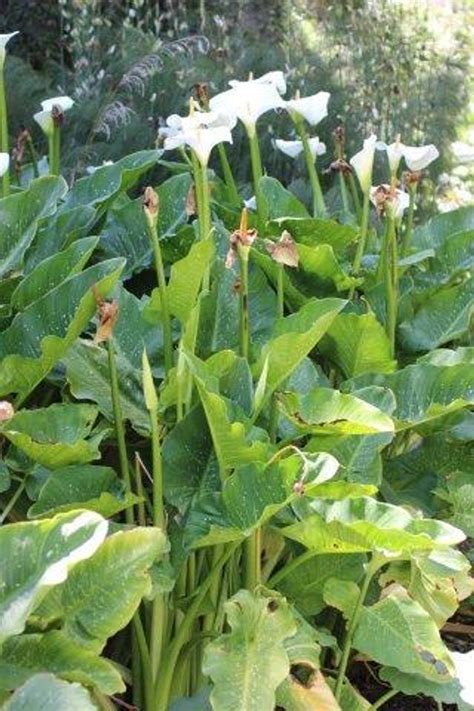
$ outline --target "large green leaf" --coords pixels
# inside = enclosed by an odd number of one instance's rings
[[[63,178],[51,176],[36,179],[27,190],[12,195],[0,201],[0,277],[21,268],[24,255],[36,232],[40,218],[49,214],[54,210],[58,202],[66,194],[67,186]]]
[[[211,240],[207,240],[195,243],[184,258],[174,263],[171,269],[167,290],[168,294],[169,308],[172,314],[178,318],[183,325],[186,323],[195,304],[204,274],[212,259],[213,247]]]
[[[97,407],[90,405],[54,404],[46,408],[41,408],[34,410],[22,410],[4,423],[0,430],[3,435],[31,459],[50,469],[54,469],[72,464],[84,463],[100,457],[98,446],[100,438],[94,436],[88,439],[97,416]]]
[[[460,695],[462,687],[457,679],[444,683],[438,683],[418,674],[412,673],[404,673],[393,667],[382,667],[379,671],[379,675],[382,680],[388,682],[393,688],[398,690],[408,696],[417,696],[421,695],[431,697],[440,703],[453,704],[463,704]]]
[[[50,473],[39,493],[38,500],[29,508],[28,517],[32,518],[50,516],[56,513],[82,508],[95,511],[108,518],[136,503],[139,499],[132,494],[125,492],[122,484],[113,469],[104,466],[82,465],[63,467]]]
[[[388,432],[394,432],[394,425],[392,419],[379,409],[360,398],[327,388],[320,387],[312,390],[304,395],[293,393],[284,393],[278,396],[279,403],[283,412],[291,421],[299,432],[303,434],[364,434]]]
[[[41,600],[47,589],[63,583],[75,565],[93,555],[104,540],[108,529],[107,521],[94,512],[75,511],[43,521],[12,524],[0,527],[0,544],[1,558],[0,581],[0,643],[6,639],[23,631],[27,618]]]
[[[89,235],[96,217],[96,211],[90,206],[84,205],[67,210],[61,210],[41,220],[35,236],[25,255],[24,271],[26,275],[51,255],[64,250],[75,241]]]
[[[369,386],[378,386],[390,389],[396,398],[396,407],[393,416],[396,421],[396,429],[400,430],[430,422],[474,403],[474,385],[472,375],[472,365],[468,363],[461,363],[448,366],[444,365],[439,366],[422,361],[391,374],[377,374],[360,376],[344,383],[344,389],[355,390]]]
[[[21,282],[12,295],[12,305],[16,311],[21,311],[38,299],[58,286],[69,277],[82,271],[98,242],[98,237],[88,237],[77,241],[65,250],[46,259],[33,269]]]
[[[9,328],[0,335],[0,395],[17,392],[25,396],[39,383],[63,355],[86,326],[96,309],[96,301],[91,287],[95,285],[97,291],[103,298],[109,293],[118,279],[124,264],[123,260],[115,259],[91,267],[67,280],[32,304],[16,316]]]
[[[334,287],[338,292],[346,290],[359,284],[360,280],[347,274],[337,259],[332,246],[328,244],[309,246],[302,244],[297,244],[297,250],[299,257],[299,263],[298,270],[289,272],[293,282],[300,291],[311,296],[318,296],[327,292],[334,292]]]
[[[381,482],[383,469],[381,452],[386,445],[390,443],[394,435],[390,432],[377,434],[361,435],[351,435],[337,434],[331,435],[323,433],[312,437],[304,449],[310,452],[326,452],[333,455],[341,464],[344,477],[347,481],[371,484],[379,487]]]
[[[156,165],[161,153],[156,150],[143,150],[127,156],[112,165],[100,167],[93,174],[80,179],[74,185],[67,196],[63,210],[70,210],[75,207],[82,206],[91,206],[103,209],[110,205],[118,194],[132,188],[142,175]]]
[[[431,350],[462,336],[468,328],[474,305],[474,280],[470,278],[463,283],[440,290],[422,304],[413,317],[402,322],[399,327],[398,332],[403,349],[409,352],[417,352]]]
[[[113,407],[111,394],[110,375],[107,350],[90,340],[78,339],[62,359],[66,367],[66,377],[74,397],[94,401],[98,406],[100,410],[109,420],[113,422]],[[116,364],[119,375],[119,385],[120,399],[123,415],[139,432],[148,432],[150,426],[148,413],[145,406],[140,371],[133,366],[127,358],[120,354],[116,356]]]
[[[265,399],[267,400],[285,379],[289,377],[302,360],[309,354],[330,326],[337,314],[344,306],[346,302],[338,299],[311,300],[296,313],[282,319],[277,322],[271,339],[263,346],[256,372],[261,373],[264,366],[268,368],[268,372]]]
[[[100,652],[109,638],[128,623],[132,617],[143,596],[150,594],[151,588],[150,567],[166,550],[166,538],[159,529],[142,527],[118,532],[107,538],[96,553],[84,564],[80,564],[73,569],[64,585],[50,593],[45,600],[39,612],[47,618],[50,616],[60,624],[64,634],[78,643]]]
[[[339,581],[348,580],[358,582],[363,576],[363,564],[366,556],[358,554],[330,555],[326,554],[316,555],[304,561],[278,583],[277,588],[306,616],[316,615],[323,610],[325,605],[323,595],[324,588],[327,580],[333,577],[337,577]]]
[[[254,427],[248,422],[243,412],[228,399],[218,393],[216,379],[209,376],[204,367],[197,358],[188,359],[205,413],[215,450],[221,471],[221,475],[237,466],[257,461],[267,461],[269,454],[269,446],[268,437],[265,432]]]
[[[58,679],[53,674],[37,674],[27,681],[23,686],[18,689],[2,708],[5,711],[31,711],[36,708],[45,711],[97,711],[97,706],[93,703],[89,692],[77,683],[71,683]]]
[[[38,673],[43,672],[53,673],[67,681],[78,682],[89,687],[95,687],[105,694],[111,694],[125,690],[125,686],[116,668],[108,661],[99,657],[94,653],[64,636],[61,631],[51,631],[44,634],[25,634],[9,638],[2,647],[0,654],[0,688],[9,690],[16,688]]]
[[[361,497],[332,503],[316,500],[307,505],[306,518],[280,530],[284,535],[319,553],[334,553],[376,551],[407,557],[414,551],[431,550],[438,544],[445,545],[455,545],[464,539],[462,532],[446,523],[429,519],[417,519],[403,508],[383,503],[367,497]]]
[[[454,675],[454,666],[449,653],[442,641],[435,623],[424,609],[401,587],[392,591],[373,605],[363,608],[355,633],[353,647],[382,664],[393,667],[403,672],[418,674],[438,683],[451,682]]]
[[[335,252],[341,252],[350,244],[356,240],[358,235],[358,230],[351,226],[346,224],[341,224],[333,220],[327,220],[318,218],[298,217],[291,218],[285,217],[277,218],[269,224],[269,229],[272,234],[279,236],[283,230],[287,230],[296,242],[311,247],[316,245],[327,244],[331,246]]]
[[[289,660],[284,644],[285,639],[295,634],[296,628],[293,616],[287,602],[275,593],[271,594],[263,590],[253,594],[243,589],[224,605],[231,632],[220,636],[206,647],[202,671],[212,679],[214,686],[211,696],[211,703],[214,711],[260,711],[273,709],[275,704],[275,693],[278,686],[286,677],[289,671]]]
[[[370,312],[366,314],[344,313],[339,313],[318,346],[325,357],[336,364],[347,378],[371,372],[385,373],[394,371],[396,363],[390,355],[390,345],[385,330],[371,311]]]
[[[304,206],[289,190],[285,189],[277,179],[267,176],[260,179],[260,188],[264,203],[265,213],[268,219],[272,220],[283,217],[310,217]]]
[[[416,229],[413,238],[413,244],[420,249],[427,249],[438,248],[447,239],[452,235],[467,230],[474,229],[474,209],[472,206],[464,207],[445,213],[439,214],[435,216],[425,224]]]

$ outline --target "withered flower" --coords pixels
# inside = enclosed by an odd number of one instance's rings
[[[159,198],[157,193],[151,186],[147,186],[144,192],[143,201],[144,212],[147,220],[151,225],[156,225],[158,219],[159,207]]]
[[[248,229],[248,213],[247,208],[243,208],[241,215],[241,217],[239,229],[235,230],[229,237],[230,245],[226,258],[225,263],[226,268],[230,269],[234,265],[236,258],[239,254],[245,258],[248,257],[248,253],[257,236],[257,231],[254,229]]]
[[[345,176],[350,175],[353,171],[351,166],[348,162],[341,158],[331,163],[326,171],[323,171],[327,174],[334,173],[341,173]]]
[[[273,242],[270,240],[265,240],[265,246],[274,261],[282,265],[297,268],[299,263],[299,256],[297,250],[296,244],[291,235],[288,231],[284,230],[278,242]]]
[[[185,208],[186,215],[189,217],[197,214],[197,207],[196,192],[194,184],[192,184],[189,189],[186,199]]]
[[[402,177],[402,184],[408,188],[412,186],[417,186],[421,181],[423,174],[421,170],[416,171],[412,171],[408,170],[403,172]]]
[[[118,317],[119,306],[117,301],[106,301],[101,297],[94,284],[93,291],[97,306],[99,318],[99,323],[94,341],[97,344],[110,340],[112,336],[114,327]]]
[[[205,82],[197,82],[194,86],[196,98],[199,103],[205,110],[209,110],[209,95],[208,84]]]
[[[12,418],[15,413],[13,405],[7,401],[0,401],[0,422],[4,422]]]
[[[408,193],[388,184],[381,184],[370,189],[370,199],[376,208],[379,215],[387,214],[397,220],[402,218],[404,212],[407,208],[409,204],[409,197]]]

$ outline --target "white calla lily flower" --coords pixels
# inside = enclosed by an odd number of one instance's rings
[[[403,154],[406,164],[410,171],[414,171],[414,172],[423,170],[432,162],[439,157],[439,151],[433,143],[425,146],[403,146]]]
[[[389,164],[390,170],[391,175],[396,175],[403,153],[404,146],[399,140],[395,140],[392,144],[387,144],[381,141],[378,141],[375,146],[376,149],[382,151],[386,151]]]
[[[10,157],[8,153],[0,152],[0,177],[3,177],[7,172],[9,168],[10,162]]]
[[[363,193],[367,193],[370,189],[371,183],[375,148],[377,141],[376,135],[371,135],[370,137],[364,140],[363,148],[350,159],[350,163],[356,172]]]
[[[229,81],[229,86],[234,88],[240,86],[252,84],[265,84],[273,86],[277,90],[280,95],[284,95],[286,92],[286,80],[283,72],[279,70],[269,72],[255,79],[250,79],[246,81],[233,80]]]
[[[253,196],[251,198],[244,200],[244,206],[249,210],[250,210],[254,212],[257,210],[257,205],[256,198],[257,197]]]
[[[306,97],[293,99],[286,102],[286,107],[290,113],[294,112],[305,119],[310,125],[315,126],[328,115],[328,103],[330,96],[330,92],[320,91],[313,95]]]
[[[465,653],[455,652],[451,652],[451,657],[454,663],[456,671],[456,676],[462,687],[460,694],[461,699],[468,705],[474,706],[474,677],[473,673],[474,665],[474,650]]]
[[[454,157],[459,163],[464,164],[474,163],[474,145],[459,141],[456,141],[451,144],[451,149]]]
[[[186,145],[192,149],[203,167],[207,166],[212,148],[219,143],[226,142],[232,143],[232,136],[231,132],[232,122],[228,117],[214,112],[195,112],[185,118],[174,114],[167,118],[167,128],[160,134],[165,136],[164,145],[164,150],[171,150]]]
[[[13,33],[0,34],[0,70],[2,70],[6,55],[6,46],[11,38],[20,33],[17,31],[11,32]]]
[[[238,82],[229,90],[223,92],[211,98],[209,104],[211,111],[227,116],[232,121],[238,119],[243,123],[249,135],[254,136],[256,123],[259,117],[268,111],[285,107],[285,103],[274,83],[263,83],[259,80],[252,80],[248,82]]]
[[[58,106],[63,112],[67,111],[72,108],[74,104],[74,100],[68,96],[58,96],[50,99],[45,100],[41,102],[42,110],[52,112],[54,106]]]
[[[74,104],[74,100],[67,96],[58,96],[41,102],[42,111],[36,113],[33,117],[36,122],[47,136],[51,136],[54,130],[53,113],[53,108],[56,107],[60,108],[63,112],[68,111]]]
[[[276,148],[286,155],[292,158],[298,157],[303,151],[303,143],[299,140],[290,141],[276,138],[275,143]],[[322,155],[326,153],[326,145],[320,141],[318,137],[308,138],[308,141],[312,155],[315,160],[318,155]]]

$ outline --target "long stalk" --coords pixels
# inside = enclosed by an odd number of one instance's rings
[[[354,176],[351,171],[348,177],[349,185],[358,221],[361,222],[362,216],[362,209],[358,190]]]
[[[262,164],[258,137],[256,131],[252,134],[248,133],[254,190],[257,208],[257,225],[260,238],[264,236],[264,232],[266,219],[264,202],[264,198],[261,189],[261,181],[263,174]]]
[[[203,602],[213,582],[219,575],[224,565],[232,556],[239,544],[236,543],[226,549],[219,560],[196,592],[193,602],[188,608],[183,620],[167,650],[167,654],[163,661],[155,686],[155,702],[151,711],[168,711],[174,672],[181,650],[186,642],[195,620],[199,614]]]
[[[393,357],[395,353],[395,344],[396,328],[398,309],[398,258],[397,239],[395,221],[392,217],[388,217],[387,244],[387,268],[385,276],[386,305],[387,315],[386,325],[387,333],[390,342],[391,356]]]
[[[240,205],[241,201],[240,197],[232,171],[224,144],[220,143],[218,146],[219,157],[229,198],[235,205]]]
[[[323,195],[317,171],[315,158],[311,151],[308,134],[304,125],[303,119],[293,117],[294,124],[302,142],[304,155],[313,195],[313,213],[315,217],[325,217],[327,213]]]
[[[388,691],[373,704],[370,707],[369,711],[375,711],[381,707],[393,697],[399,693],[397,689],[391,689]]]
[[[250,334],[249,323],[249,303],[248,280],[248,248],[244,247],[238,247],[240,270],[240,312],[239,316],[240,326],[240,354],[243,358],[248,359],[249,355]]]
[[[355,277],[359,274],[366,243],[368,231],[369,213],[369,204],[370,206],[369,192],[368,191],[364,194],[361,223],[360,234],[354,259],[352,272]],[[352,298],[356,287],[352,287],[349,298]]]
[[[0,150],[5,153],[9,153],[8,128],[7,107],[5,85],[3,65],[0,69]],[[9,170],[7,170],[2,178],[2,193],[3,197],[7,196],[10,192],[10,179]]]
[[[414,219],[414,214],[416,199],[417,187],[416,183],[409,185],[409,204],[406,224],[401,247],[401,258],[407,256],[410,246],[413,229]]]
[[[244,544],[244,582],[246,589],[253,591],[257,585],[259,585],[261,581],[261,529],[257,528],[250,536],[245,539]]]
[[[345,180],[344,174],[339,170],[339,179],[341,196],[343,205],[343,209],[345,213],[350,213],[349,204],[347,190],[347,186]]]
[[[337,679],[334,691],[334,696],[338,702],[341,696],[344,681],[352,645],[353,638],[358,624],[367,592],[373,577],[381,563],[373,557],[368,565],[365,577],[356,603],[349,624],[343,647],[341,661],[339,666]]]
[[[60,176],[60,156],[61,134],[61,128],[53,121],[53,130],[49,137],[49,171],[51,175]]]
[[[152,245],[154,256],[155,268],[160,296],[163,333],[165,372],[166,376],[173,366],[173,348],[172,333],[165,274],[156,220],[147,220],[149,234]]]
[[[113,344],[113,339],[109,338],[107,342],[109,371],[111,383],[111,393],[114,417],[114,420],[119,457],[120,468],[123,482],[127,493],[131,492],[131,483],[127,452],[124,424],[121,405],[118,377]],[[133,510],[129,506],[124,513],[128,524],[133,524]]]
[[[20,484],[15,492],[5,507],[0,517],[0,526],[6,520],[12,510],[21,496],[21,495],[25,489],[26,485],[26,477]]]

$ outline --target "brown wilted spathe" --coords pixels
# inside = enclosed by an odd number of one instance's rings
[[[284,230],[278,242],[273,242],[270,240],[265,240],[266,248],[274,261],[285,266],[297,268],[299,264],[299,257],[296,244],[289,232]]]
[[[254,229],[248,229],[248,213],[246,208],[242,209],[241,217],[239,229],[234,231],[229,237],[230,245],[226,258],[225,263],[226,268],[230,269],[234,265],[236,257],[241,249],[249,250],[257,237],[257,231]]]
[[[114,327],[118,317],[119,306],[117,301],[112,301],[108,302],[102,299],[95,286],[93,288],[94,296],[96,301],[99,317],[99,323],[94,341],[97,344],[108,341],[112,336]]]
[[[149,185],[145,190],[143,198],[143,205],[145,214],[148,220],[155,223],[158,217],[159,207],[159,198],[157,192]]]

